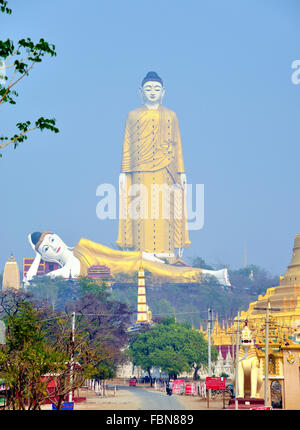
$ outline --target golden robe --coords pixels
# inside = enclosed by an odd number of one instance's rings
[[[164,186],[174,187],[178,183],[177,189],[182,188],[180,182],[180,174],[184,172],[184,165],[179,127],[176,113],[160,105],[157,109],[149,109],[144,105],[137,109],[129,112],[126,122],[123,151],[121,172],[126,174],[126,195],[120,196],[120,209],[119,230],[118,238],[116,243],[122,248],[153,253],[163,253],[174,254],[174,248],[184,248],[190,245],[188,234],[184,196],[184,192],[164,193]],[[130,194],[130,187],[140,184],[145,187],[146,193],[139,203],[139,216],[134,219],[130,213],[129,209],[138,195]],[[159,191],[155,186],[161,187]],[[168,212],[166,217],[165,207]]]
[[[81,276],[87,276],[88,268],[94,265],[104,265],[109,266],[112,276],[123,273],[133,276],[139,269],[141,261],[141,253],[133,251],[125,251],[115,250],[105,246],[83,238],[75,245],[73,253],[75,257],[77,257],[80,261],[81,268],[80,273]],[[144,259],[143,258],[142,263],[144,270],[151,272],[152,276],[162,279],[167,282],[177,282],[181,283],[190,282],[199,282],[203,273],[202,269],[190,267],[180,267],[162,263],[149,261]]]

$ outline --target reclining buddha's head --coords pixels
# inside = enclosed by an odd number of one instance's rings
[[[44,261],[51,262],[55,262],[61,265],[64,265],[65,260],[68,249],[67,245],[65,244],[59,236],[49,231],[45,231],[43,232],[35,232],[29,235],[29,239],[33,248],[39,253]]]

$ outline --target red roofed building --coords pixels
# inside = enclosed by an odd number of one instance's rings
[[[112,280],[111,272],[109,267],[105,265],[93,265],[95,266],[91,266],[88,270],[87,277],[96,280],[105,281],[107,282],[109,286],[111,286]]]

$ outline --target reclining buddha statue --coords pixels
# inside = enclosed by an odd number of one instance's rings
[[[36,255],[34,260],[29,270],[23,280],[26,285],[37,273],[39,265],[41,261],[58,263],[60,268],[47,274],[48,276],[53,277],[76,278],[80,276],[87,276],[88,270],[91,266],[98,265],[105,265],[109,267],[112,275],[123,274],[134,275],[138,270],[142,259],[143,266],[145,270],[151,272],[153,278],[160,278],[167,282],[187,283],[194,282],[199,282],[206,276],[215,276],[221,285],[230,285],[228,277],[227,269],[215,270],[207,270],[186,266],[179,266],[168,264],[152,255],[145,252],[116,250],[83,238],[73,247],[68,247],[58,235],[47,230],[43,232],[35,232],[28,235],[29,242]]]

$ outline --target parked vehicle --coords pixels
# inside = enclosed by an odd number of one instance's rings
[[[137,382],[136,378],[130,378],[129,382],[129,386],[136,386],[136,382]]]

